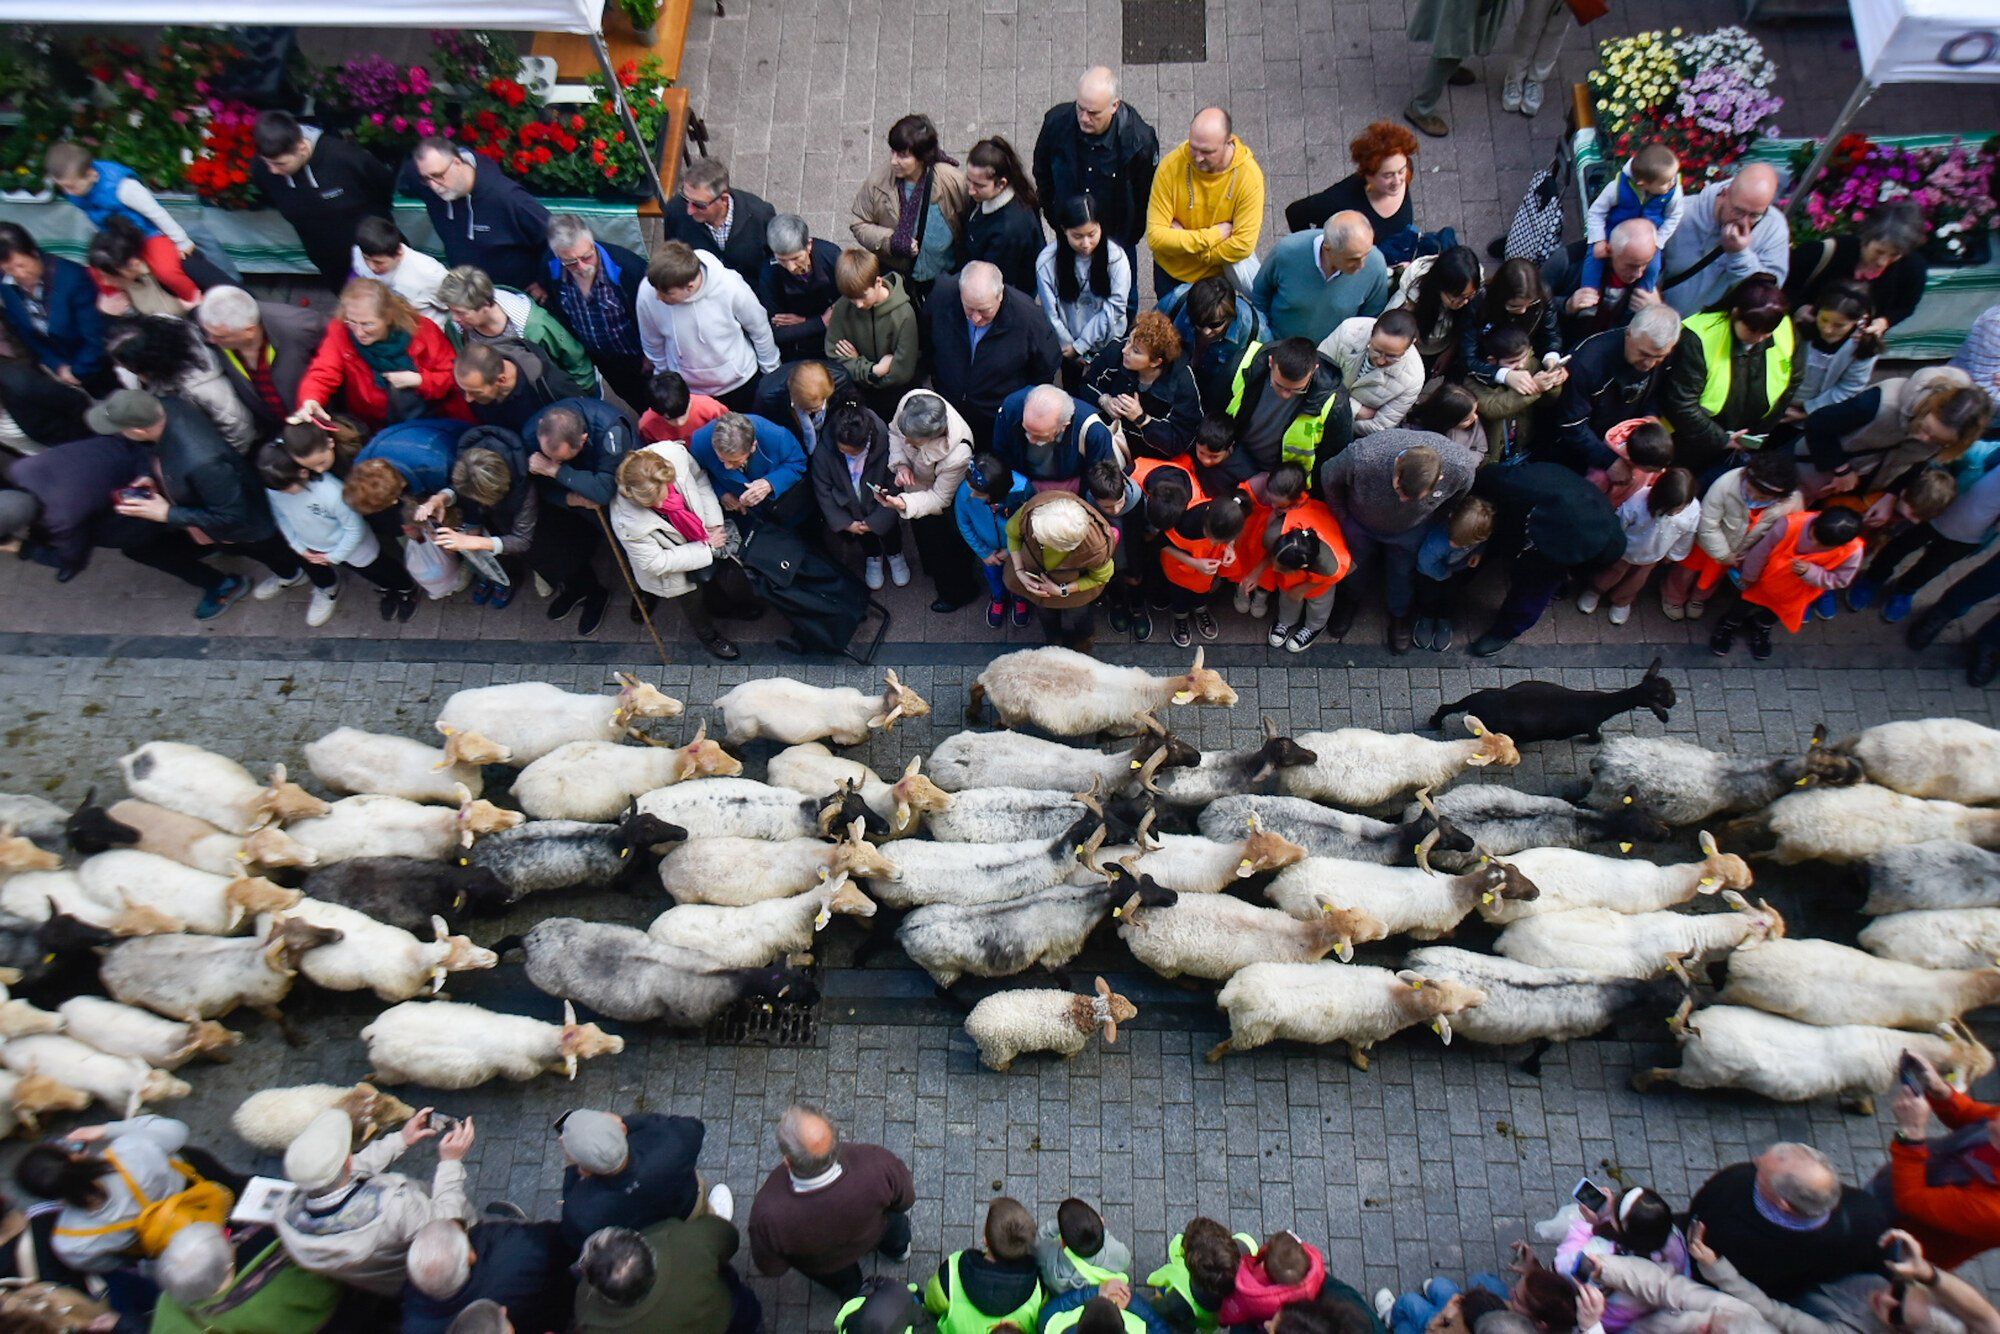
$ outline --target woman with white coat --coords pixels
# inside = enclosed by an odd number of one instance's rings
[[[972,459],[973,438],[969,425],[955,408],[933,390],[918,388],[902,396],[889,423],[889,462],[894,488],[881,503],[900,512],[909,523],[921,563],[938,593],[929,610],[948,615],[976,599],[984,586],[970,552],[958,532],[952,505]]]
[[[661,599],[674,600],[702,645],[716,658],[732,661],[741,655],[736,645],[721,633],[704,598],[687,596],[712,577],[718,556],[736,540],[707,477],[679,442],[661,441],[624,457],[615,475],[618,492],[611,505],[611,522],[649,610]]]
[[[1375,317],[1359,316],[1342,321],[1318,348],[1339,369],[1353,404],[1354,430],[1357,436],[1400,427],[1417,401],[1426,379],[1423,362],[1417,346],[1419,328],[1415,314],[1398,308]]]

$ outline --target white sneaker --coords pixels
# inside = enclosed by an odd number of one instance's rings
[[[869,590],[881,590],[884,585],[884,561],[878,557],[865,558],[864,569],[864,582]]]
[[[1544,96],[1544,86],[1542,82],[1530,80],[1523,83],[1520,110],[1523,115],[1533,118],[1543,106]]]
[[[1596,589],[1587,589],[1578,596],[1576,604],[1577,608],[1582,614],[1589,615],[1595,613],[1601,602],[1601,595]]]
[[[1628,606],[1613,605],[1609,612],[1608,617],[1609,624],[1613,626],[1622,626],[1629,621],[1632,608]]]
[[[1381,1321],[1387,1322],[1395,1304],[1395,1294],[1390,1288],[1384,1287],[1377,1290],[1373,1297],[1373,1307]]]
[[[889,577],[894,586],[901,588],[909,585],[912,577],[906,557],[900,554],[888,557]]]
[[[257,582],[252,591],[253,598],[262,601],[270,600],[276,597],[281,591],[298,586],[306,581],[306,574],[301,570],[289,579],[282,579],[274,574],[268,575]]]
[[[1510,112],[1518,112],[1522,109],[1523,93],[1523,79],[1519,76],[1510,73],[1504,81],[1502,100],[1503,110]]]
[[[1249,600],[1249,614],[1256,619],[1261,619],[1266,613],[1269,606],[1269,596],[1266,590],[1259,588],[1252,593]]]
[[[326,624],[331,618],[335,609],[338,595],[337,589],[333,590],[314,588],[306,616],[306,622],[309,627],[317,628]]]
[[[543,576],[536,573],[533,577],[534,590],[537,597],[546,600],[553,596],[554,589]]]
[[[709,1192],[707,1198],[710,1212],[715,1216],[725,1221],[733,1220],[734,1204],[733,1193],[727,1185],[718,1183]]]

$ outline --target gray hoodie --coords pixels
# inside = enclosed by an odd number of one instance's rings
[[[649,279],[640,285],[635,310],[644,354],[656,372],[673,371],[682,375],[692,393],[720,396],[779,366],[780,355],[767,313],[746,282],[709,251],[697,251],[703,278],[692,299],[674,306],[663,301]]]
[[[134,1197],[123,1176],[114,1171],[98,1180],[106,1199],[99,1208],[87,1211],[66,1205],[57,1219],[53,1248],[55,1255],[72,1268],[85,1273],[107,1273],[132,1261],[136,1236],[135,1228],[118,1224],[136,1224],[142,1207]],[[156,1202],[185,1188],[187,1182],[170,1160],[188,1142],[188,1126],[174,1119],[149,1114],[105,1125],[103,1139],[92,1147],[113,1157],[138,1184],[149,1202]],[[72,1231],[95,1233],[81,1236],[64,1235]],[[114,1226],[114,1231],[94,1232]]]
[[[1037,1234],[1035,1254],[1043,1285],[1051,1298],[1080,1288],[1096,1288],[1099,1281],[1080,1272],[1063,1244],[1057,1223],[1052,1220],[1041,1224]],[[1106,1229],[1100,1250],[1087,1261],[1096,1268],[1130,1276],[1132,1261],[1129,1248]]]

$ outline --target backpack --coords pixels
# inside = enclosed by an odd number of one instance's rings
[[[1550,165],[1539,170],[1530,180],[1526,193],[1509,225],[1504,244],[1506,258],[1526,258],[1538,264],[1557,248],[1561,241],[1564,219],[1563,195],[1569,176],[1569,162],[1560,151]]]
[[[147,1258],[157,1258],[182,1228],[197,1221],[225,1225],[236,1200],[231,1189],[202,1177],[191,1165],[176,1157],[171,1165],[190,1183],[183,1190],[156,1200],[149,1199],[116,1155],[106,1151],[104,1155],[141,1207],[138,1216],[132,1221],[91,1228],[56,1228],[56,1235],[78,1237],[102,1235],[127,1230],[134,1232],[139,1252]]]

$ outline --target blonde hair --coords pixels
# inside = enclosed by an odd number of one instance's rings
[[[648,449],[626,455],[616,470],[616,483],[621,496],[647,509],[656,508],[667,488],[676,481],[677,471],[672,461]]]
[[[1091,529],[1090,516],[1084,503],[1073,496],[1058,493],[1058,498],[1050,500],[1039,506],[1027,516],[1028,526],[1039,543],[1046,549],[1065,552],[1073,551],[1085,540]]]
[[[366,278],[353,278],[341,291],[338,304],[341,311],[345,312],[354,301],[365,300],[371,302],[380,316],[391,328],[407,333],[415,334],[419,317],[414,308],[401,296],[381,282]]]

